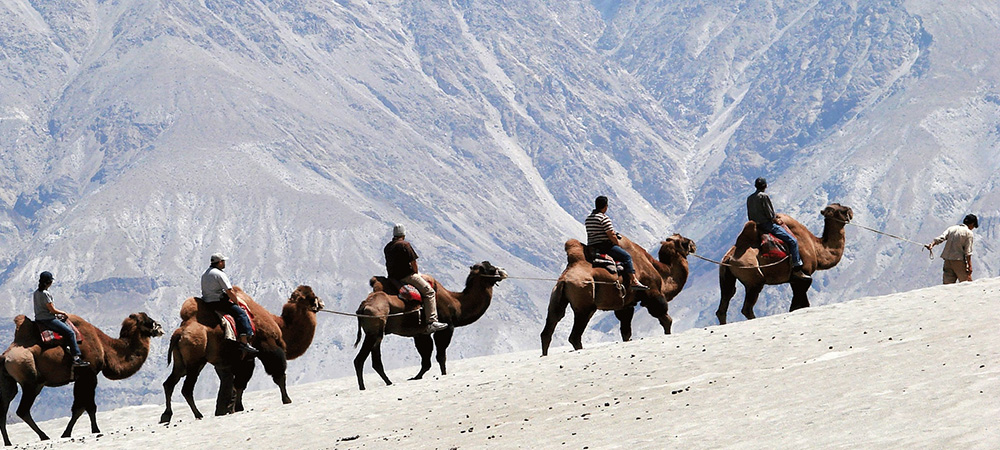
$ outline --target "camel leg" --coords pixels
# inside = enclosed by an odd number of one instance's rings
[[[244,406],[242,400],[242,396],[253,374],[255,367],[255,358],[237,360],[232,366],[232,370],[234,378],[233,398],[231,401],[232,407],[230,412],[240,412],[244,410]]]
[[[634,306],[628,305],[618,310],[614,310],[614,314],[620,323],[620,331],[623,343],[631,340],[632,332],[632,321],[635,310]]]
[[[764,286],[760,285],[758,286],[745,286],[746,294],[743,306],[741,310],[742,313],[748,320],[756,318],[753,309]]]
[[[184,382],[181,390],[182,394],[192,411],[196,419],[202,419],[203,415],[199,410],[196,405],[194,397],[194,389],[201,371],[202,371],[206,363],[202,362],[192,367],[188,367]],[[169,398],[168,400],[168,407],[169,405]]]
[[[178,357],[174,362],[171,373],[163,384],[164,392],[166,399],[166,406],[165,411],[161,414],[160,423],[168,423],[172,418],[172,395],[176,385],[185,375],[185,368]]]
[[[546,319],[546,323],[541,333],[541,340],[542,356],[546,356],[557,324],[565,315],[567,307],[569,303],[563,294],[563,282],[558,282],[551,295]]]
[[[376,336],[376,333],[366,331],[365,334],[363,343],[361,345],[358,355],[355,357],[354,362],[360,390],[365,390],[363,375],[363,367],[365,362],[371,353],[376,344],[376,341],[380,340],[380,336]]]
[[[664,329],[664,333],[669,335],[671,333],[672,319],[669,315],[668,310],[668,302],[665,296],[660,295],[654,298],[643,298],[640,304],[647,309],[650,315],[656,318]]]
[[[450,344],[454,331],[453,326],[437,332],[434,335],[435,346],[437,350],[436,359],[440,367],[442,375],[446,375],[446,349]]]
[[[66,438],[70,437],[73,429],[78,419],[85,412],[87,412],[91,421],[92,429],[92,433],[100,433],[96,423],[96,407],[95,396],[97,381],[97,375],[92,372],[79,369],[80,373],[74,383],[74,398],[71,410],[71,417],[64,432],[61,437]]]
[[[274,382],[279,388],[283,404],[288,404],[292,402],[287,393],[286,386],[286,380],[287,360],[285,352],[281,348],[277,348],[257,355],[266,372],[271,375]],[[240,391],[246,387],[246,383],[243,383],[242,389],[238,384],[237,389]]]
[[[2,434],[5,446],[12,445],[7,432],[7,414],[9,409],[9,405],[17,394],[18,390],[16,381],[11,377],[3,366],[4,362],[0,359],[0,414],[2,414],[2,418],[0,418],[0,431]]]
[[[382,339],[379,338],[372,349],[372,367],[376,372],[383,380],[387,385],[391,385],[392,383],[387,376],[385,372],[382,360],[381,351],[381,343]]]
[[[234,412],[234,375],[232,368],[224,366],[214,366],[219,378],[219,388],[216,405],[215,414],[217,416],[225,415]]]
[[[719,277],[720,281],[721,299],[716,314],[720,324],[727,324],[727,314],[730,302],[736,293],[737,288],[736,285],[737,279],[727,267],[720,266],[720,273]]]
[[[797,280],[793,279],[790,283],[793,293],[792,301],[790,308],[790,312],[798,309],[805,308],[810,306],[808,298],[808,290],[811,286],[812,280]]]
[[[416,335],[414,338],[414,342],[417,350],[421,357],[421,367],[417,375],[409,380],[419,380],[431,367],[431,358],[434,347],[434,341],[430,335]]]
[[[50,439],[37,425],[31,416],[30,409],[35,399],[42,389],[43,386],[29,385],[31,386],[23,385],[23,391],[21,400],[16,411],[16,413],[39,437],[43,441]]]
[[[574,322],[571,333],[569,337],[569,341],[573,346],[575,350],[579,350],[583,348],[582,343],[582,335],[596,310],[596,306],[592,305],[587,306],[579,309],[580,310],[574,309]]]

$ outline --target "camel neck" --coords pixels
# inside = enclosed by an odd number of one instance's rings
[[[310,311],[303,305],[292,303],[286,303],[283,308],[281,318],[275,317],[281,331],[286,345],[286,359],[290,360],[298,357],[305,353],[312,342],[317,324],[315,314]]]
[[[138,336],[138,330],[134,328],[130,334],[125,335],[126,326],[123,324],[123,338],[114,339],[95,328],[98,339],[102,342],[104,349],[104,366],[101,372],[109,379],[114,380],[126,378],[136,373],[144,363],[148,355],[149,349],[149,338]]]
[[[823,234],[817,256],[817,270],[827,270],[837,265],[840,261],[843,255],[846,241],[845,225],[833,219],[825,219]]]

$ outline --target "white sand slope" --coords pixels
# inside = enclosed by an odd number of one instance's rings
[[[84,419],[78,426],[74,440],[56,439],[40,445],[50,448],[447,448],[996,448],[1000,442],[1000,278],[858,300],[668,336],[649,337],[632,342],[601,345],[574,352],[563,346],[542,359],[537,351],[501,355],[451,362],[449,375],[408,382],[416,368],[389,373],[396,384],[386,387],[370,369],[365,372],[369,391],[359,392],[353,377],[291,387],[292,405],[281,405],[276,389],[247,395],[248,412],[195,421],[184,403],[175,403],[175,421],[167,427],[156,424],[163,405],[149,405],[98,413],[103,435],[91,435]],[[21,422],[10,426],[14,443],[39,445],[35,435]],[[52,436],[60,435],[66,419],[40,424]],[[202,400],[202,411],[212,411],[212,400]],[[344,352],[343,364],[350,364],[354,352]],[[475,332],[474,325],[458,333]]]

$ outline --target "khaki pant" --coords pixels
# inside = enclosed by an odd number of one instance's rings
[[[413,285],[420,293],[422,297],[422,306],[426,323],[430,324],[438,320],[436,308],[436,294],[433,288],[418,272],[400,280],[405,284]]]
[[[969,271],[968,273],[966,262],[963,260],[944,260],[943,269],[943,284],[952,284],[957,282],[968,281],[970,276]]]

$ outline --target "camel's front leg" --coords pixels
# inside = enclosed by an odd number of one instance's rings
[[[27,385],[22,385],[23,391],[22,398],[15,413],[39,436],[42,441],[50,439],[37,425],[31,416],[30,409],[34,401],[41,390],[43,386]]]
[[[410,380],[419,380],[431,367],[431,359],[434,347],[434,343],[432,338],[430,335],[422,334],[414,336],[414,344],[421,358],[421,367],[417,374]]]
[[[583,348],[582,343],[582,335],[596,310],[596,307],[593,303],[576,309],[574,307],[574,323],[569,337],[569,341],[573,346],[575,350],[579,350]]]
[[[454,327],[448,327],[448,328],[437,332],[434,334],[434,338],[436,350],[436,360],[438,361],[442,375],[446,375],[446,349],[450,344],[454,331]]]

